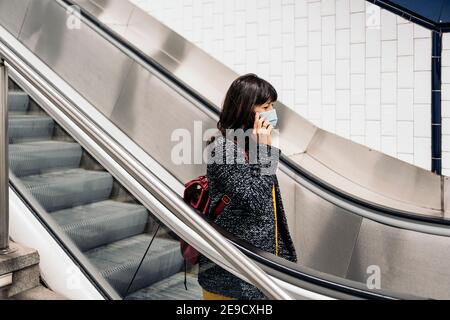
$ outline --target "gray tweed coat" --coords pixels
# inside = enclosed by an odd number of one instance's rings
[[[275,173],[281,151],[273,146],[257,145],[254,150],[260,150],[250,154],[250,163],[238,162],[217,163],[217,158],[225,159],[243,159],[245,153],[243,148],[227,138],[219,136],[209,146],[207,172],[212,211],[225,193],[232,199],[216,220],[215,223],[245,241],[262,250],[275,254],[275,219],[272,194],[272,188],[275,184],[278,222],[278,256],[294,262],[298,261],[295,250],[288,228],[277,178]],[[199,268],[198,283],[207,291],[238,299],[265,299],[263,293],[256,287],[247,283],[203,256],[199,260]],[[224,157],[217,157],[218,154]]]

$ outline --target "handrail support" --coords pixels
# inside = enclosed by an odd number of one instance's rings
[[[9,163],[8,148],[9,144],[8,129],[8,79],[7,68],[3,59],[0,59],[0,255],[4,255],[9,254],[15,251],[9,245]]]

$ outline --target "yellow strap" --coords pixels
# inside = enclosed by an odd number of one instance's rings
[[[275,189],[275,185],[273,185],[272,192],[274,208],[275,226],[275,253],[278,257],[278,236],[277,219],[277,215],[276,202]]]
[[[229,297],[228,297],[218,294],[210,292],[204,289],[203,290],[203,299],[206,300],[236,300],[236,299]]]

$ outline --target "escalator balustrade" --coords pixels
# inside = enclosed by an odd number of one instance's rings
[[[128,299],[201,299],[201,289],[198,285],[195,274],[190,272],[187,276],[189,290],[184,290],[184,261],[180,253],[179,243],[165,227],[156,228],[159,222],[141,205],[75,141],[24,92],[16,86],[8,95],[9,117],[9,153],[11,170],[56,223],[100,273],[121,296]],[[155,237],[148,251],[147,255],[142,259],[154,235]],[[155,236],[155,229],[159,230]]]

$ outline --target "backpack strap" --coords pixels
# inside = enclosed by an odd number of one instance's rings
[[[214,211],[215,217],[217,217],[231,201],[231,200],[227,194],[223,195],[220,201],[217,205]]]

